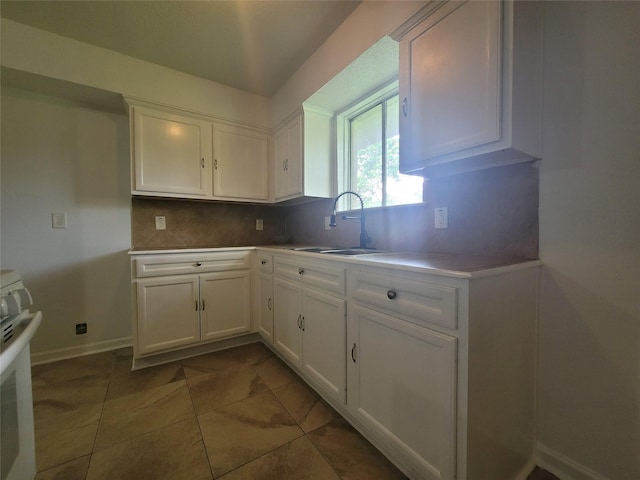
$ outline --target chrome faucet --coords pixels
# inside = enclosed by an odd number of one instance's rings
[[[335,197],[331,216],[329,226],[332,227],[336,227],[336,206],[339,199],[343,196],[347,194],[351,194],[355,196],[359,199],[360,203],[361,212],[359,217],[352,216],[342,215],[342,220],[355,219],[359,219],[361,228],[360,231],[360,243],[359,248],[368,248],[366,244],[372,241],[371,240],[366,231],[365,224],[364,204],[360,195],[355,192],[351,191],[346,191]]]

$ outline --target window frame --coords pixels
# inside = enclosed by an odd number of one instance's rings
[[[383,103],[399,94],[399,83],[397,79],[364,96],[357,101],[340,112],[336,116],[336,162],[337,166],[336,171],[337,189],[338,193],[353,189],[353,181],[355,177],[357,166],[351,160],[351,120],[382,104],[383,112],[382,138],[386,138],[386,105]],[[345,195],[339,199],[336,209],[340,212],[345,212],[360,209],[360,203],[354,195]],[[399,207],[424,203],[424,185],[423,188],[423,200],[412,204],[394,205],[389,206],[385,205],[373,207],[364,207],[368,210],[374,209]],[[383,162],[383,176],[382,180],[383,188],[383,199],[386,198],[386,162]],[[386,141],[383,140],[383,154],[386,158]]]

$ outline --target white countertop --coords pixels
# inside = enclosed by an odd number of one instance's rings
[[[283,253],[298,255],[308,259],[334,261],[355,265],[390,268],[421,273],[427,273],[444,276],[462,278],[474,278],[498,274],[509,271],[538,266],[543,263],[539,260],[530,260],[487,256],[464,255],[441,253],[417,252],[382,252],[363,254],[354,256],[342,255],[324,254],[294,250],[305,245],[268,245],[266,246],[215,247],[188,247],[148,249],[131,249],[129,255],[202,253],[238,250],[252,250],[256,249],[274,254]]]

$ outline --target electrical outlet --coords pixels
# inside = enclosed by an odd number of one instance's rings
[[[439,207],[435,209],[435,229],[444,229],[448,228],[448,207]]]
[[[328,217],[324,217],[324,229],[327,230],[331,230],[330,221],[330,217],[326,216]]]
[[[156,230],[166,230],[166,220],[165,216],[155,216],[155,226]]]
[[[263,219],[256,219],[256,230],[258,231],[262,231],[264,227],[264,224]]]
[[[52,228],[57,229],[66,229],[67,227],[67,218],[66,213],[52,213]]]

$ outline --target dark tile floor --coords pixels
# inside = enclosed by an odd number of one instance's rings
[[[33,367],[33,379],[37,474],[36,480],[197,480],[201,479],[250,480],[361,480],[406,479],[404,475],[359,434],[264,345],[257,343],[132,372],[130,349],[92,355]],[[528,480],[558,480],[546,472],[536,468]]]

